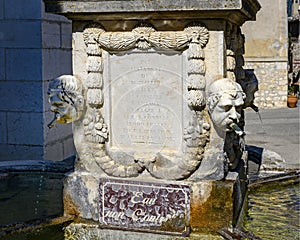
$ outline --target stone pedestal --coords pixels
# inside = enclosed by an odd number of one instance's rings
[[[211,180],[194,182],[190,181],[154,181],[153,179],[133,180],[109,178],[105,179],[81,172],[75,172],[66,178],[64,193],[64,206],[65,214],[71,216],[76,216],[81,223],[85,223],[85,228],[94,231],[98,231],[103,228],[124,231],[125,235],[131,234],[125,231],[132,232],[131,236],[139,236],[136,232],[155,233],[166,235],[164,239],[169,239],[171,235],[186,237],[192,234],[212,234],[216,235],[217,231],[223,228],[231,228],[238,223],[240,211],[242,210],[245,198],[246,184],[245,179],[239,179],[238,173],[229,173],[224,181],[215,181]],[[76,236],[80,228],[81,224],[76,223],[69,227],[69,234]]]
[[[70,224],[66,234],[70,237],[88,233],[98,239],[122,239],[119,235],[139,238],[140,232],[160,234],[158,239],[175,239],[172,235],[192,238],[198,234],[216,233],[220,229],[235,226],[246,195],[246,155],[243,151],[243,135],[237,124],[243,104],[242,89],[236,82],[244,80],[243,59],[243,36],[239,28],[246,20],[254,20],[259,7],[258,1],[184,1],[179,4],[175,1],[74,1],[45,1],[46,10],[64,15],[73,20],[73,51],[74,77],[63,77],[56,80],[66,111],[62,111],[59,104],[53,105],[57,108],[54,122],[64,123],[73,122],[74,141],[78,156],[75,172],[66,178],[64,196],[65,214],[74,215],[79,223]],[[233,112],[234,126],[220,134],[218,123],[211,120],[212,111],[223,93],[234,97],[239,96],[240,101],[233,100],[228,111]],[[230,83],[228,89],[215,93],[211,90],[206,97],[207,87],[218,79],[225,79],[224,84]],[[55,103],[55,91],[51,91],[50,100]],[[118,229],[113,231],[103,229]]]

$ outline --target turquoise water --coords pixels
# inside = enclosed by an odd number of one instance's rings
[[[268,184],[250,191],[249,198],[249,206],[248,213],[244,228],[265,240],[296,240],[300,239],[300,188],[299,179],[296,180],[283,184]]]

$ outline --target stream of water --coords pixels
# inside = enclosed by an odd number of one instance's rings
[[[265,130],[261,115],[258,110],[256,113],[258,115],[261,125],[262,131],[263,129],[263,134],[266,134],[266,130]]]

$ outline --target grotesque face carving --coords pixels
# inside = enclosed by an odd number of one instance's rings
[[[47,124],[49,128],[53,127],[55,123],[69,123],[79,119],[82,113],[83,107],[83,102],[82,89],[78,79],[73,76],[68,75],[64,75],[52,80],[49,84],[48,94],[49,96],[49,102],[51,105],[51,111],[55,113],[55,116],[51,123]]]
[[[245,95],[241,88],[239,84],[228,79],[224,78],[216,81],[211,84],[208,90],[208,97],[207,104],[211,119],[213,123],[217,133],[220,137],[225,138],[226,132],[232,131],[232,123],[238,123],[241,116],[241,113],[244,102]]]

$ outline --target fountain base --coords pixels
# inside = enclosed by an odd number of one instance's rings
[[[80,239],[83,233],[87,239],[129,239],[139,239],[141,233],[161,239],[174,239],[178,237],[185,237],[185,239],[195,239],[194,236],[198,234],[216,234],[221,229],[230,229],[238,225],[241,212],[246,198],[247,184],[245,180],[244,167],[240,167],[240,172],[230,172],[225,179],[220,181],[210,180],[194,182],[185,180],[173,182],[159,181],[152,181],[137,178],[133,180],[127,180],[115,178],[105,179],[86,172],[74,172],[65,179],[64,198],[64,208],[65,216],[72,216],[76,220],[66,230],[66,239]]]

